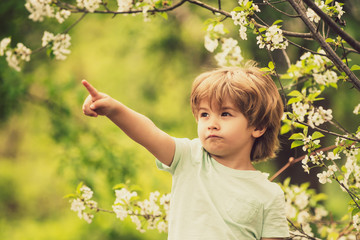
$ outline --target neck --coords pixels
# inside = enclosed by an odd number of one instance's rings
[[[224,157],[221,157],[213,155],[210,154],[212,158],[213,158],[218,162],[223,165],[230,168],[238,170],[256,170],[253,165],[250,159],[251,158],[244,158],[232,159],[228,159]]]

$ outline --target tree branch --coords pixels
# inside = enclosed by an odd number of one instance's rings
[[[337,25],[333,19],[332,19],[325,13],[311,0],[303,0],[309,7],[327,23],[332,30],[333,30],[339,35],[351,46],[355,49],[356,49],[359,54],[360,52],[360,42],[357,41],[352,37],[344,31]]]
[[[360,91],[360,81],[356,76],[349,68],[345,63],[343,63],[339,56],[336,53],[331,47],[325,40],[317,30],[315,25],[310,20],[307,16],[305,10],[300,6],[296,0],[288,0],[292,6],[295,10],[300,15],[302,20],[312,33],[313,37],[321,46],[327,54],[329,59],[332,61],[339,70],[345,72],[351,82],[355,88],[359,91]]]
[[[200,1],[196,0],[185,0],[188,2],[197,5],[201,7],[209,10],[215,13],[219,13],[230,18],[232,17],[230,13],[223,10],[220,10],[204,3]],[[304,38],[313,38],[312,34],[310,33],[300,33],[283,30],[283,35],[291,37]],[[255,22],[254,24],[258,27],[261,28],[268,28],[268,27]]]

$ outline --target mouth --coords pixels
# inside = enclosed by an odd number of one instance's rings
[[[221,137],[217,135],[210,135],[205,138],[207,139],[220,139]]]

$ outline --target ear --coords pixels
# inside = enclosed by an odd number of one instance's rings
[[[260,137],[266,132],[267,128],[255,128],[252,133],[252,135],[254,138],[258,138]]]

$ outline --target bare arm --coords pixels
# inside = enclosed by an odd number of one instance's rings
[[[261,238],[261,240],[285,240],[285,238]]]
[[[132,139],[146,148],[150,152],[160,161],[169,167],[171,165],[175,150],[175,142],[169,135],[161,130],[147,117],[129,108],[107,95],[99,92],[89,83],[83,79],[82,83],[87,89],[90,95],[86,99],[83,106],[83,111],[85,115],[96,117],[99,115],[105,115]]]

